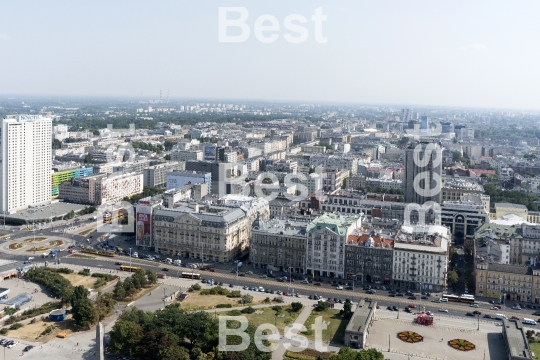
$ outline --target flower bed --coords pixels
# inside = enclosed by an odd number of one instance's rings
[[[59,246],[63,245],[63,241],[61,240],[52,240],[54,241],[50,241],[49,244],[49,245],[54,246]]]
[[[453,348],[460,351],[468,351],[473,350],[475,349],[475,345],[469,341],[464,339],[456,339],[448,341],[448,345]]]
[[[47,247],[39,247],[37,248],[30,248],[27,250],[25,250],[29,252],[36,251],[40,251],[38,252],[45,251],[49,250],[49,248]]]
[[[415,343],[423,341],[423,336],[415,332],[411,331],[404,331],[397,334],[397,337],[401,340],[405,342],[411,343]]]
[[[23,241],[27,242],[40,242],[47,239],[44,237],[37,237],[34,239],[35,238],[30,238]]]
[[[21,243],[13,243],[9,245],[9,249],[14,250],[15,250],[19,249],[23,247],[23,244]]]

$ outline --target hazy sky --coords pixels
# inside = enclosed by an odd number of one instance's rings
[[[540,109],[540,21],[540,1],[402,0],[333,0],[323,1],[309,0],[234,1],[222,0],[91,1],[2,1],[0,7],[0,94],[139,96],[142,92],[144,98],[158,98],[160,88],[164,95],[169,91],[171,98],[211,98],[409,104]],[[218,33],[219,7],[245,7],[249,13],[250,39],[241,43],[220,43]],[[279,20],[281,28],[279,40],[270,44],[262,43],[252,34],[256,17],[269,13]],[[284,18],[294,13],[307,17],[308,40],[299,44],[288,43],[282,36],[290,31],[283,28]],[[311,16],[319,6],[327,17],[322,29],[329,42],[321,44],[316,41]]]

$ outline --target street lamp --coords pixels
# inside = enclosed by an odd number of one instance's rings
[[[355,283],[357,276],[358,275],[353,275],[352,278],[352,301],[354,304],[354,289]]]
[[[132,256],[131,247],[129,248],[130,254],[130,272],[132,272]]]
[[[289,290],[292,294],[293,291],[292,290],[292,268],[294,267],[289,267],[289,281],[290,283]]]

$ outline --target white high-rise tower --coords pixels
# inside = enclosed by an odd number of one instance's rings
[[[52,134],[52,119],[41,115],[8,115],[2,122],[0,133],[0,212],[13,213],[30,205],[36,205],[51,202]]]

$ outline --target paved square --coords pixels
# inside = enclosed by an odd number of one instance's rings
[[[505,359],[505,350],[500,327],[495,326],[494,322],[481,321],[480,326],[480,331],[477,331],[477,323],[465,318],[445,316],[435,316],[434,325],[430,326],[419,325],[413,322],[414,315],[399,312],[401,318],[397,319],[397,313],[387,312],[381,310],[376,313],[375,319],[369,330],[367,341],[367,347],[376,348],[384,352],[385,358],[394,359],[403,359],[405,355],[413,359],[475,360],[484,359],[485,350],[485,359],[500,360]],[[476,345],[476,349],[469,351],[459,351],[452,348],[447,344],[449,340],[458,339],[466,339]],[[423,341],[415,344],[404,342],[397,338],[397,333],[402,331],[413,331],[423,336]],[[390,354],[388,352],[390,340]]]

